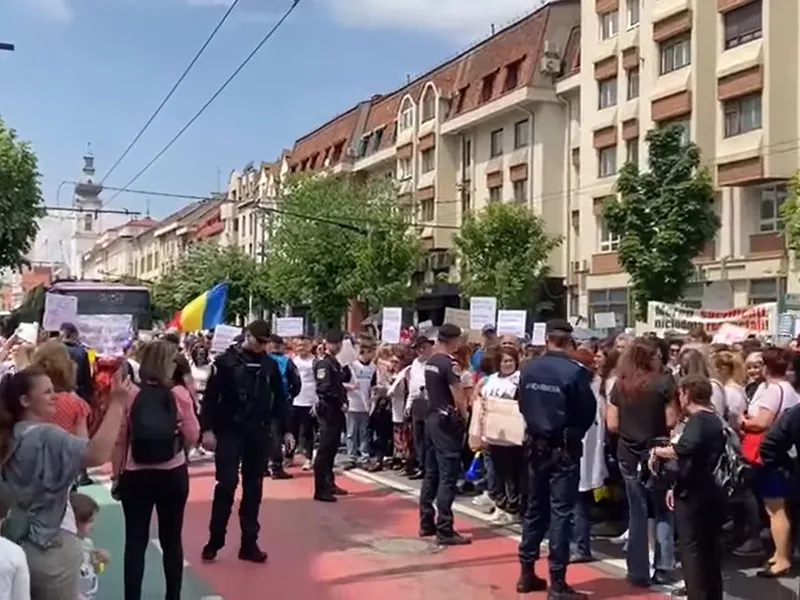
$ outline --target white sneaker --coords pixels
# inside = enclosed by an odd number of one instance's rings
[[[498,508],[493,515],[491,519],[492,523],[498,525],[504,526],[513,523],[513,516],[505,511]]]
[[[308,459],[307,459],[303,465],[302,468],[303,471],[308,471],[312,470],[313,466],[312,461]]]
[[[486,490],[482,494],[474,498],[472,501],[473,506],[482,512],[488,514],[492,512],[495,508],[495,504]]]
[[[628,539],[629,531],[627,530],[624,532],[619,536],[611,539],[611,542],[618,545],[620,544],[624,544],[626,543]]]

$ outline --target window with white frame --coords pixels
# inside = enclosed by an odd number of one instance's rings
[[[683,34],[669,39],[660,44],[660,74],[663,75],[687,66],[691,65],[691,34]]]
[[[757,93],[729,100],[725,102],[723,106],[724,114],[724,133],[726,138],[731,137],[762,128],[762,97],[760,92]]]
[[[398,159],[397,170],[397,176],[399,181],[404,181],[412,178],[413,174],[412,169],[412,162],[410,157]]]
[[[423,222],[430,222],[434,221],[435,215],[435,206],[434,199],[425,199],[420,202],[420,210],[421,214],[420,217]]]
[[[598,108],[602,109],[614,106],[617,104],[617,77],[606,79],[598,82]]]
[[[434,119],[436,112],[436,95],[433,89],[429,87],[426,91],[422,103],[422,109],[421,120],[423,123]]]
[[[764,233],[780,231],[784,227],[780,216],[780,208],[788,196],[786,185],[779,184],[766,187],[761,190],[759,228],[760,232]]]
[[[618,20],[619,15],[617,10],[613,10],[599,15],[600,25],[600,39],[603,40],[610,39],[618,34]]]
[[[600,217],[598,224],[599,242],[598,246],[601,253],[615,252],[619,249],[620,238],[611,233],[604,220]]]
[[[631,100],[639,97],[640,77],[640,72],[638,68],[628,70],[627,75],[627,99]]]
[[[489,191],[489,203],[502,202],[502,197],[503,185],[498,186],[490,187],[488,191]]]
[[[398,125],[399,131],[404,131],[413,127],[414,119],[414,107],[412,102],[407,98],[403,104]]]
[[[528,195],[528,182],[527,178],[525,179],[517,180],[513,182],[513,197],[515,202],[520,203],[527,203]]]
[[[627,20],[629,29],[634,27],[638,25],[640,21],[640,0],[627,0],[626,4],[627,12]]]
[[[598,177],[602,178],[614,175],[617,171],[617,150],[616,146],[611,146],[609,147],[598,149]]]
[[[429,149],[425,150],[420,153],[420,172],[424,174],[433,171],[435,167],[435,151],[433,147]]]
[[[490,158],[494,158],[503,154],[503,139],[504,129],[499,129],[491,132],[490,137]]]

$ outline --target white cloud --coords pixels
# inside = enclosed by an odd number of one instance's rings
[[[73,11],[69,0],[20,0],[18,3],[28,9],[36,12],[50,19],[61,22],[70,21],[73,15]]]
[[[537,8],[545,0],[318,0],[329,7],[334,16],[346,26],[367,28],[398,29],[417,31],[421,30],[460,38],[468,38],[490,33],[492,23],[498,27]]]

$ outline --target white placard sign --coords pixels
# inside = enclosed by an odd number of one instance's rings
[[[38,323],[20,323],[15,334],[18,339],[27,344],[37,344],[38,340],[39,327]]]
[[[276,334],[285,338],[296,337],[304,334],[304,321],[303,317],[280,317],[276,319]]]
[[[224,352],[226,350],[234,343],[234,339],[242,332],[241,328],[222,324],[217,326],[214,330],[214,333],[211,344],[210,351],[213,354]]]
[[[384,307],[382,310],[382,329],[381,338],[383,342],[387,343],[396,344],[400,343],[402,324],[402,308],[398,307]]]
[[[480,331],[486,325],[496,325],[497,311],[497,297],[472,297],[470,300],[470,329]]]
[[[596,313],[594,316],[594,327],[597,329],[613,329],[617,326],[616,318],[616,314],[612,312],[605,312],[601,313]]]
[[[77,297],[60,294],[47,293],[45,296],[45,303],[44,314],[42,324],[44,330],[49,331],[59,331],[64,323],[74,323],[77,316],[77,307],[78,301]]]
[[[123,354],[125,349],[134,339],[133,320],[132,315],[100,314],[102,315],[78,315],[75,325],[78,329],[82,343],[95,351],[98,356],[118,356]]]
[[[454,325],[460,328],[463,332],[467,332],[470,328],[470,311],[466,310],[449,307],[445,307],[444,319],[443,323]]]
[[[546,322],[537,322],[534,323],[531,341],[531,345],[536,346],[546,346]]]
[[[497,335],[513,335],[519,338],[524,337],[526,328],[527,316],[527,311],[523,310],[499,310],[497,314]]]

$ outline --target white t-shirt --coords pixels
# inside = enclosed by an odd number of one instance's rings
[[[359,360],[352,362],[349,366],[353,379],[351,383],[355,385],[355,389],[351,389],[347,391],[348,399],[348,411],[355,413],[367,413],[371,412],[372,402],[372,385],[376,372],[376,366],[372,363],[364,364]]]
[[[299,394],[293,399],[293,406],[308,407],[316,405],[318,401],[316,389],[316,382],[314,370],[314,365],[315,359],[312,354],[305,358],[296,355],[292,359],[301,381],[301,389]]]
[[[19,546],[4,538],[0,537],[0,600],[30,600],[30,575],[25,553]]]
[[[800,398],[790,383],[783,381],[777,384],[764,382],[760,384],[747,408],[747,415],[752,418],[756,416],[762,407],[774,412],[776,419],[781,414],[794,406],[800,402]]]
[[[512,400],[516,398],[519,382],[519,371],[507,376],[501,376],[498,374],[494,374],[486,378],[482,385],[480,393],[484,397],[508,399]]]
[[[747,408],[747,396],[744,388],[740,385],[734,382],[730,382],[724,388],[725,392],[728,417],[729,422],[734,425],[738,422],[738,418],[744,414]]]

